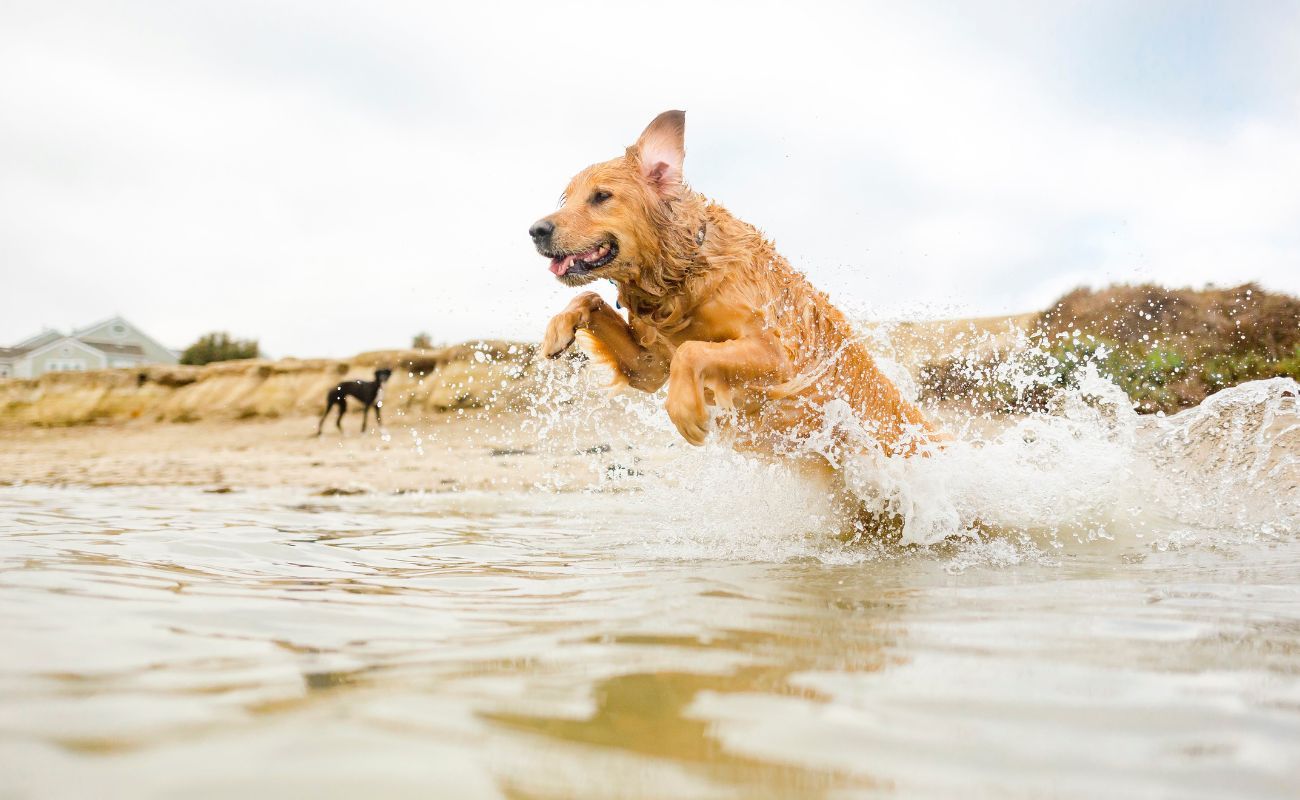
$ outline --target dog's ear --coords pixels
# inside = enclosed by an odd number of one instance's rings
[[[647,126],[634,147],[636,151],[640,169],[644,177],[662,192],[668,192],[681,184],[684,155],[685,111],[672,110],[661,113]]]

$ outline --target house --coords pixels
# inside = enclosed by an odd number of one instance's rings
[[[53,330],[46,330],[11,347],[0,349],[0,377],[32,378],[48,372],[127,368],[148,364],[177,364],[177,354],[163,346],[119,315],[66,334]]]

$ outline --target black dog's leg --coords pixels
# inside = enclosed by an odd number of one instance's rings
[[[338,415],[336,421],[336,427],[341,434],[342,432],[341,422],[347,407],[346,398],[340,398],[338,401]]]
[[[382,426],[382,422],[380,412],[382,405],[382,400],[376,400],[374,407],[374,412],[377,426]]]
[[[318,438],[322,433],[323,425],[330,412],[334,406],[334,401],[333,397],[327,398],[327,406],[319,421],[317,434]]]
[[[367,404],[363,406],[363,415],[361,428],[361,432],[365,434],[367,423],[368,417],[370,410],[371,406],[368,402]]]

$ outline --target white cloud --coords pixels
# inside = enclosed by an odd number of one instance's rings
[[[523,233],[581,165],[616,154],[663,107],[688,108],[688,178],[775,237],[785,253],[845,305],[881,313],[993,313],[1037,308],[1077,282],[1146,279],[1178,284],[1258,280],[1277,288],[1300,292],[1300,109],[1287,93],[1300,73],[1300,49],[1289,46],[1276,15],[1214,43],[1204,62],[1271,64],[1248,88],[1253,101],[1199,116],[1117,84],[1112,109],[1087,67],[1125,55],[1079,22],[1076,6],[963,16],[940,5],[913,11],[830,4],[795,11],[781,5],[547,3],[510,6],[314,3],[189,5],[143,3],[110,13],[102,4],[12,7],[0,12],[0,342],[19,339],[43,323],[67,327],[119,311],[177,347],[214,327],[259,337],[274,354],[340,354],[404,344],[417,329],[447,340],[479,335],[533,337],[570,293],[552,280]],[[1110,20],[1103,32],[1131,24],[1123,8],[1089,5],[1086,14]],[[1207,75],[1188,75],[1176,96],[1187,97]],[[1217,88],[1254,77],[1213,73]],[[1175,36],[1152,48],[1184,46]]]

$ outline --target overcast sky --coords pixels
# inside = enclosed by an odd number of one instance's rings
[[[550,211],[569,176],[588,163],[618,155],[662,109],[687,109],[687,180],[772,236],[784,254],[852,312],[877,317],[989,314],[1037,309],[1075,285],[1149,279],[1179,286],[1259,280],[1267,287],[1300,293],[1300,4],[1263,2],[909,3],[580,3],[102,2],[0,2],[0,344],[11,344],[46,326],[70,329],[119,312],[173,348],[215,328],[257,339],[273,355],[342,355],[405,344],[421,329],[443,342],[485,336],[535,339],[568,296],[527,240],[528,224]]]

